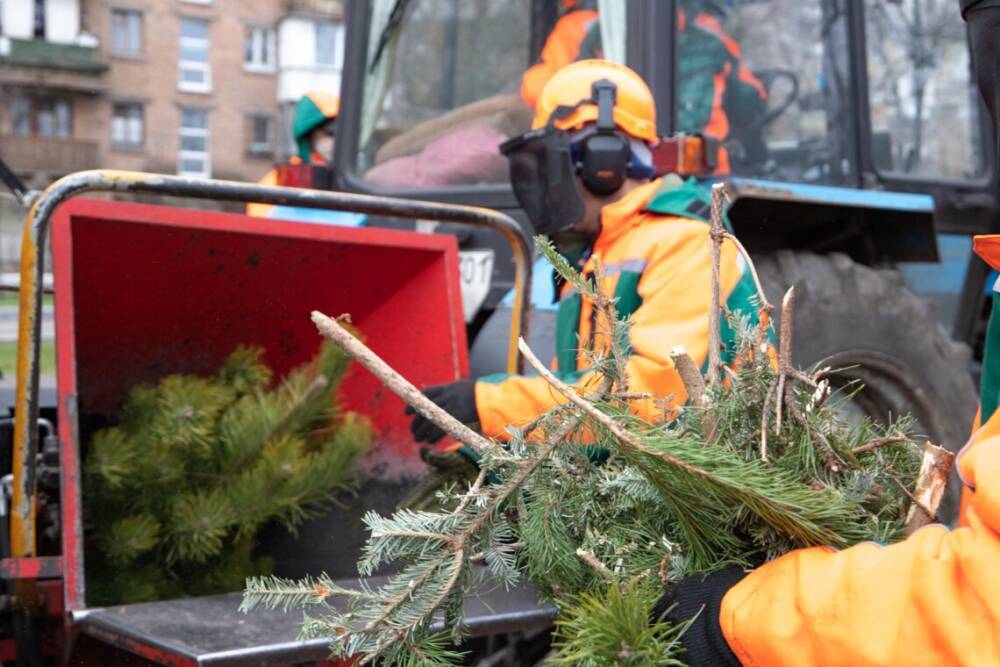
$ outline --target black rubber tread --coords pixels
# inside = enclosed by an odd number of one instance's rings
[[[907,290],[898,271],[866,267],[841,254],[822,255],[787,250],[755,258],[755,263],[769,301],[779,310],[782,296],[789,286],[796,285],[796,304],[794,313],[793,362],[806,369],[834,356],[840,369],[862,359],[870,360],[872,367],[845,371],[876,390],[893,397],[891,412],[913,414],[925,429],[930,440],[957,452],[967,440],[977,405],[977,392],[969,372],[970,353],[967,346],[952,340],[939,320],[935,306]],[[956,516],[961,484],[954,473],[938,519],[949,523]]]

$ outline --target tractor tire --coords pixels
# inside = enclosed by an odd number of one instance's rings
[[[789,251],[781,251],[754,259],[767,298],[778,310],[783,293],[793,284],[796,288],[792,343],[794,364],[801,368],[829,367],[842,370],[829,378],[836,388],[858,380],[864,387],[852,401],[851,408],[883,423],[890,417],[909,414],[915,419],[918,434],[957,453],[967,440],[977,406],[977,393],[969,371],[970,355],[968,347],[953,340],[942,325],[933,306],[906,289],[899,273],[893,270],[877,270],[858,264],[843,254],[823,255]],[[956,464],[938,515],[939,522],[952,524],[957,516],[961,488]]]

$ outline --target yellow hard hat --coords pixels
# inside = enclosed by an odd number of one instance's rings
[[[657,142],[655,103],[652,93],[641,77],[628,67],[606,60],[591,59],[577,62],[565,67],[552,76],[542,90],[536,105],[532,129],[544,128],[558,107],[572,107],[583,101],[592,99],[592,87],[594,82],[605,79],[615,84],[617,89],[613,118],[617,127],[629,135],[650,142]],[[597,122],[598,108],[595,103],[580,104],[571,114],[554,122],[554,126],[563,130],[578,129],[587,123]]]

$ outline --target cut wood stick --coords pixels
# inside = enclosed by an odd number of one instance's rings
[[[705,389],[705,382],[700,371],[694,361],[686,351],[685,347],[681,345],[671,349],[670,356],[686,390],[688,399],[693,405],[701,405],[706,402]]]
[[[709,386],[713,386],[719,381],[721,362],[721,335],[720,326],[721,304],[721,246],[726,233],[722,221],[722,212],[725,195],[725,184],[717,183],[712,187],[710,236],[712,269],[711,274],[711,294],[709,320],[708,327],[709,340],[707,381]]]
[[[776,399],[775,432],[780,433],[782,425],[782,405],[787,393],[785,389],[789,373],[793,369],[791,360],[793,340],[793,320],[795,297],[795,287],[791,286],[782,298],[779,344],[779,372]]]
[[[887,436],[876,438],[860,446],[856,447],[851,450],[852,454],[857,455],[873,451],[881,447],[908,441],[908,437],[900,435],[894,436]]]
[[[422,415],[433,422],[450,436],[480,453],[493,446],[491,442],[462,423],[431,401],[418,389],[373,352],[352,334],[334,319],[318,311],[312,311],[311,318],[321,334],[336,343],[349,356],[367,369],[386,386]]]
[[[609,568],[592,553],[582,548],[578,548],[576,551],[576,555],[585,563],[602,576],[610,579],[613,578],[613,574]]]
[[[934,521],[948,481],[954,458],[954,454],[946,449],[926,442],[922,462],[913,493],[913,502],[908,512],[906,522],[907,534],[911,534],[920,528]]]
[[[718,419],[714,411],[710,408],[705,383],[700,371],[692,358],[686,352],[684,346],[676,346],[671,350],[670,355],[687,393],[689,404],[696,407],[703,408],[703,438],[706,443],[711,443],[715,441],[718,434]]]

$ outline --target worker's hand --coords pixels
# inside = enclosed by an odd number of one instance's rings
[[[478,422],[479,418],[475,403],[474,381],[468,380],[461,380],[448,384],[429,387],[424,390],[424,395],[463,424],[469,424]],[[405,413],[414,416],[409,429],[417,442],[433,444],[440,440],[445,434],[438,426],[415,411],[411,406],[407,406]]]
[[[682,659],[691,667],[705,666],[740,667],[740,663],[724,638],[719,621],[722,599],[728,591],[746,576],[747,572],[737,565],[706,575],[691,575],[670,586],[656,604],[653,614],[654,620],[664,615],[673,624],[680,624],[695,618],[680,640],[685,650]]]

